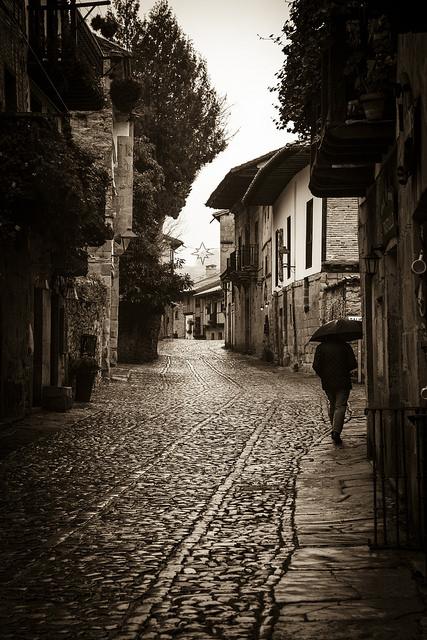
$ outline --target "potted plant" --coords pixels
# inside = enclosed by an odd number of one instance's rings
[[[95,380],[98,372],[100,368],[95,358],[91,356],[83,356],[71,362],[71,369],[73,377],[75,380],[75,397],[76,401],[89,402],[90,400]]]
[[[350,20],[346,25],[347,42],[348,52],[344,69],[344,74],[353,86],[353,90],[348,103],[348,117],[354,119],[364,116],[368,120],[377,120],[385,118],[388,101],[395,79],[395,51],[396,47],[395,38],[390,23],[385,15],[370,16],[366,21]]]
[[[368,61],[370,67],[367,72],[364,81],[364,92],[360,95],[359,100],[364,110],[365,116],[367,120],[381,120],[384,116],[387,96],[389,92],[390,80],[390,70],[388,66],[378,59],[372,61]]]
[[[123,113],[131,113],[140,99],[142,89],[140,83],[135,80],[130,78],[126,79],[113,79],[110,88],[110,94],[114,107],[119,111]]]
[[[393,38],[390,26],[385,16],[379,16],[369,22],[368,35],[368,52],[363,67],[364,72],[359,76],[359,83],[361,94],[359,98],[367,120],[378,120],[384,117],[387,99],[390,94],[395,78],[395,53],[393,45]]]

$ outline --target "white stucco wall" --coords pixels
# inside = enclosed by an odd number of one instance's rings
[[[322,199],[313,197],[308,187],[310,172],[308,165],[292,179],[276,201],[273,207],[272,238],[273,236],[272,275],[273,290],[279,290],[283,286],[317,273],[321,272],[322,228]],[[290,278],[287,278],[286,265],[283,272],[283,280],[279,287],[275,287],[276,265],[276,257],[275,234],[278,229],[283,229],[284,246],[288,246],[287,229],[287,217],[291,215],[291,254],[282,256],[284,265],[289,261],[292,266]],[[305,252],[306,238],[306,210],[307,202],[313,199],[313,243],[312,268],[305,269],[306,258]]]

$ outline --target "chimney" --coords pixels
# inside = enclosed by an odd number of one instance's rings
[[[217,269],[216,265],[212,264],[208,265],[206,265],[206,277],[216,274],[217,270]]]

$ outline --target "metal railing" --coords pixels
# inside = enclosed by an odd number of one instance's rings
[[[258,269],[258,245],[246,245],[231,253],[227,261],[227,269],[236,272],[255,269]]]
[[[385,408],[376,407],[366,409],[368,421],[368,453],[373,465],[373,502],[374,534],[373,547],[408,549],[418,549],[427,553],[427,428],[427,408],[419,407]]]

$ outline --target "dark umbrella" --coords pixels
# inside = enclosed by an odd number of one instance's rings
[[[320,342],[331,340],[351,341],[361,339],[362,337],[362,322],[358,320],[355,320],[344,318],[334,320],[330,321],[321,326],[314,332],[309,341]]]

